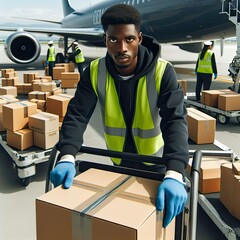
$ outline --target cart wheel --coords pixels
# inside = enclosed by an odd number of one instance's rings
[[[27,186],[29,185],[31,181],[31,177],[27,177],[22,179],[21,180],[22,185],[26,187]]]
[[[223,124],[227,124],[229,122],[230,118],[226,116],[219,114],[218,114],[217,118],[220,123]]]
[[[236,117],[238,122],[240,123],[240,116],[238,116]]]

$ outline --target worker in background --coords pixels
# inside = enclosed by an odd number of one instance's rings
[[[48,48],[47,55],[46,59],[47,59],[46,63],[48,67],[49,75],[50,76],[53,78],[53,68],[55,65],[56,58],[55,57],[55,47],[53,45],[53,41],[49,41],[48,44]]]
[[[130,5],[122,4],[116,4],[106,10],[100,19],[104,30],[104,41],[107,48],[107,52],[105,57],[92,61],[89,66],[85,69],[74,96],[69,103],[61,130],[61,135],[58,144],[59,153],[57,164],[50,174],[51,182],[56,186],[63,184],[64,189],[71,187],[75,173],[75,157],[83,143],[83,136],[98,100],[100,104],[103,123],[105,141],[108,149],[118,151],[156,156],[161,156],[167,165],[131,162],[126,159],[112,159],[113,164],[130,168],[156,172],[165,174],[163,182],[159,185],[156,200],[156,208],[160,211],[165,210],[163,225],[165,228],[177,214],[183,211],[187,196],[184,184],[184,175],[186,166],[189,159],[188,148],[188,137],[186,117],[186,109],[184,105],[184,93],[177,81],[176,73],[172,65],[165,60],[159,58],[160,52],[160,46],[156,40],[149,36],[144,36],[140,30],[141,26],[141,17],[138,11]]]
[[[196,101],[200,101],[200,94],[203,86],[203,90],[209,90],[211,85],[212,79],[212,77],[217,78],[217,68],[215,59],[215,55],[213,51],[213,46],[214,42],[212,41],[206,41],[202,50],[198,55],[197,64],[196,62],[195,72],[197,76],[197,81],[195,90],[196,96]]]
[[[85,59],[83,55],[82,51],[79,47],[78,42],[73,42],[72,49],[73,49],[73,53],[69,54],[66,54],[66,55],[70,60],[74,58],[76,64],[78,68],[78,70],[80,74],[80,76],[82,76],[84,68],[84,63]]]

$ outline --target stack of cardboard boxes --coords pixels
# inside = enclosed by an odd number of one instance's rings
[[[14,69],[10,69],[11,68],[7,69],[1,69],[2,83],[2,85],[3,87],[8,86],[14,86],[19,83],[19,78],[17,74]]]

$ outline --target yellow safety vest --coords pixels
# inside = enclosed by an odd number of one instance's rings
[[[52,62],[55,61],[55,50],[54,46],[50,46],[52,47],[49,47],[49,53],[48,58],[48,62]]]
[[[202,73],[212,74],[213,73],[212,64],[211,60],[213,52],[211,50],[207,50],[203,58],[204,59],[200,59],[201,51],[199,54],[199,58],[197,72]]]
[[[75,56],[75,62],[78,63],[84,62],[85,60],[81,50],[80,49],[80,53]],[[76,48],[76,52],[78,49],[80,48]]]
[[[162,151],[161,151],[164,144],[160,127],[160,123],[161,119],[159,115],[159,110],[157,106],[157,102],[159,94],[162,77],[168,62],[160,58],[156,64],[155,69],[139,79],[136,97],[136,107],[132,127],[132,133],[138,154],[160,156]],[[107,71],[105,63],[105,58],[101,58],[91,62],[90,67],[90,73],[91,83],[100,103],[104,130],[104,135],[106,143],[108,149],[123,152],[126,133],[126,125],[119,101],[113,78],[110,75]],[[117,158],[112,158],[112,161],[116,164],[120,164],[121,160]]]

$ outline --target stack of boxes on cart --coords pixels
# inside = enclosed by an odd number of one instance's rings
[[[23,83],[20,82],[16,72],[12,69],[2,69],[1,72],[2,76],[1,80],[2,84],[0,88],[0,131],[6,131],[6,143],[10,146],[20,150],[25,150],[32,146],[36,146],[44,149],[48,149],[54,146],[57,142],[59,138],[59,130],[67,109],[68,104],[72,96],[62,92],[62,88],[56,86],[56,82],[52,81],[52,77],[48,76],[41,76],[37,73],[23,73]],[[75,88],[80,78],[79,73],[74,71],[74,65],[64,63],[62,64],[56,64],[53,70],[54,78],[61,81],[65,88]]]
[[[203,104],[208,106],[215,107],[222,110],[227,111],[236,111],[240,110],[240,94],[235,92],[228,89],[225,89],[221,90],[206,90],[202,91],[201,102]]]

